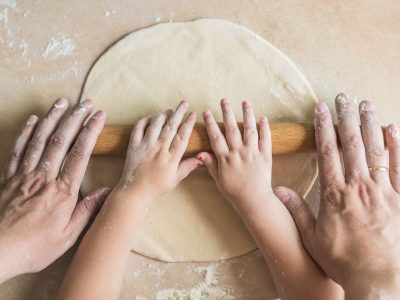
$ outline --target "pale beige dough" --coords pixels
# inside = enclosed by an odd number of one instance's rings
[[[140,117],[148,114],[155,115],[169,108],[174,108],[180,99],[185,99],[190,102],[192,110],[200,114],[208,108],[220,119],[219,99],[226,97],[232,101],[237,119],[241,120],[241,101],[246,98],[252,101],[257,116],[266,115],[270,121],[310,122],[316,98],[308,83],[291,61],[275,47],[248,29],[226,21],[215,19],[201,19],[190,22],[160,24],[131,33],[106,51],[94,65],[86,81],[81,99],[90,98],[95,101],[97,109],[104,109],[108,116],[107,124],[132,124]],[[227,201],[223,199],[207,171],[203,169],[192,174],[174,190],[154,202],[133,242],[132,250],[149,257],[165,261],[209,261],[232,257],[247,253],[257,247],[241,220]],[[303,195],[307,194],[317,174],[315,155],[310,154],[274,157],[273,185],[285,185],[293,188]],[[82,188],[83,194],[101,185],[113,186],[120,177],[124,158],[96,157],[90,163]]]

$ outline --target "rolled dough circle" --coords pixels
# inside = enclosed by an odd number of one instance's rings
[[[221,120],[219,101],[223,96],[231,100],[237,119],[241,120],[241,100],[246,99],[252,100],[257,118],[264,114],[273,122],[310,122],[316,98],[309,84],[292,62],[280,51],[255,33],[241,26],[219,19],[200,19],[196,21],[160,24],[131,33],[119,41],[104,53],[93,66],[84,85],[81,99],[92,98],[97,109],[103,109],[108,115],[107,124],[132,124],[143,115],[154,115],[173,107],[183,98],[190,102],[190,109],[200,114],[208,108]],[[210,261],[238,256],[258,248],[240,218],[218,191],[213,181],[204,168],[193,173],[174,190],[154,202],[133,242],[132,250],[149,257],[169,262],[192,261]],[[310,154],[274,157],[273,184],[289,186],[305,196],[314,182],[317,172],[315,155]],[[119,179],[123,165],[123,158],[107,157],[94,157],[90,163],[81,189],[84,194],[100,186],[113,186]]]

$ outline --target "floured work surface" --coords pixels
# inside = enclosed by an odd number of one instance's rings
[[[158,22],[182,21],[205,17],[222,18],[247,27],[283,50],[300,68],[312,85],[319,99],[326,100],[332,110],[334,95],[341,90],[346,90],[357,102],[367,96],[374,101],[382,124],[400,121],[398,96],[400,92],[400,71],[399,35],[400,2],[391,0],[375,1],[338,1],[334,3],[294,1],[217,1],[206,0],[199,3],[176,1],[114,1],[102,2],[91,0],[83,2],[78,1],[56,2],[48,0],[38,1],[2,0],[0,4],[0,70],[0,131],[1,141],[0,164],[11,148],[11,140],[26,117],[31,113],[43,114],[56,97],[63,96],[69,98],[72,104],[77,102],[85,79],[93,63],[107,47],[133,30],[146,27]],[[182,263],[174,264],[158,262],[133,253],[130,258],[122,299],[156,299],[157,295],[168,295],[168,289],[176,289],[177,294],[184,294],[204,283],[205,270],[197,274],[192,267],[210,267],[215,263]],[[275,296],[267,293],[271,290],[272,282],[261,256],[253,252],[244,256],[219,262],[216,271],[219,279],[215,287],[224,289],[233,288],[228,298],[245,299],[270,299]],[[60,282],[72,254],[70,251],[54,264],[39,274],[21,276],[0,286],[0,299],[54,299]],[[313,189],[307,200],[314,203],[318,200],[318,189]]]

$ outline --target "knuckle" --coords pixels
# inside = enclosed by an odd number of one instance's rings
[[[64,136],[59,132],[57,132],[53,134],[50,140],[50,144],[55,147],[60,148],[64,145]]]
[[[246,131],[246,135],[249,136],[255,136],[257,134],[257,130],[255,128],[251,127],[252,128],[247,128]]]
[[[213,141],[218,141],[220,139],[220,135],[217,133],[213,133],[210,135],[210,139]]]
[[[33,137],[29,143],[28,142],[28,146],[32,152],[38,151],[40,147],[41,141],[38,137]]]
[[[367,155],[371,156],[372,157],[381,158],[385,156],[385,154],[384,150],[377,147],[373,147],[371,148],[367,148],[366,151]]]
[[[80,145],[74,145],[71,150],[70,153],[71,156],[77,159],[81,159],[80,160],[84,159],[86,155],[84,150],[82,146]]]
[[[330,185],[324,190],[323,195],[325,200],[330,203],[336,205],[339,203],[342,196],[342,192],[341,189],[334,185]]]
[[[358,136],[353,135],[345,139],[342,145],[343,150],[347,151],[351,151],[356,149],[360,147],[362,142],[360,137]]]
[[[232,135],[236,134],[237,130],[236,126],[234,125],[227,125],[226,128],[226,134],[228,135]]]
[[[321,151],[319,151],[322,156],[327,157],[331,156],[334,152],[336,148],[336,146],[332,143],[328,143],[321,145],[320,150]]]
[[[71,185],[68,182],[64,181],[57,181],[56,187],[57,192],[65,197],[69,197],[73,196],[72,191]]]
[[[164,129],[165,131],[169,132],[173,131],[175,127],[172,120],[169,121],[165,124]]]
[[[182,132],[178,132],[176,135],[176,139],[178,143],[183,143],[185,140],[185,136]]]

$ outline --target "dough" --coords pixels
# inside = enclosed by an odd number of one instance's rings
[[[92,68],[84,86],[81,99],[92,98],[97,108],[105,110],[108,116],[107,124],[131,124],[144,115],[155,115],[169,108],[174,108],[181,99],[189,100],[192,110],[199,114],[208,108],[220,119],[219,99],[226,97],[232,101],[237,119],[241,120],[241,101],[246,98],[252,101],[257,116],[267,115],[271,122],[310,122],[316,98],[307,81],[289,59],[276,48],[250,30],[226,21],[215,19],[202,19],[191,22],[161,24],[133,32],[118,42],[102,55]],[[222,198],[213,181],[204,168],[192,174],[174,190],[154,202],[133,242],[132,250],[149,257],[171,262],[188,261],[206,261],[223,259],[245,254],[257,247],[241,220],[227,201]],[[313,154],[274,157],[273,184],[292,187],[305,197],[317,176],[316,160]],[[101,185],[113,186],[119,179],[123,165],[123,158],[113,157],[94,157],[90,163],[82,188],[84,194]]]

